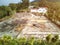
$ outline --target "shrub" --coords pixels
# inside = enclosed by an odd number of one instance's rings
[[[0,6],[0,19],[5,17],[8,16],[12,15],[12,11],[10,7],[6,6]]]

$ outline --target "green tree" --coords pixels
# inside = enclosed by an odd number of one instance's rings
[[[16,10],[17,6],[18,5],[14,3],[10,3],[9,6],[9,8],[10,6],[12,10]]]
[[[12,11],[10,7],[6,6],[0,6],[0,19],[5,17],[8,16],[12,15]]]
[[[24,8],[28,8],[29,4],[29,0],[22,0],[22,5],[23,3]]]
[[[40,0],[38,4],[39,4],[39,7],[46,7],[47,5],[47,1],[45,0]]]

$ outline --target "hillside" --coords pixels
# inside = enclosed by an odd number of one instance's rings
[[[53,2],[60,2],[60,0],[48,0],[46,1]],[[37,2],[42,0],[34,0],[34,2]]]

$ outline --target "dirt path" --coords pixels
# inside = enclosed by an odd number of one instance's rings
[[[28,21],[27,25],[25,27],[17,37],[17,38],[24,37],[29,37],[33,36],[37,38],[43,38],[47,36],[45,35],[51,34],[55,35],[53,34],[59,34],[60,31],[58,30],[60,30],[56,25],[52,23],[44,16],[38,17],[40,16],[36,16],[33,14],[29,14],[32,16],[28,18],[30,18]]]

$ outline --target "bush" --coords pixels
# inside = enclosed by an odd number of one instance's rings
[[[46,40],[38,39],[36,39],[33,37],[26,39],[27,38],[22,38],[16,39],[18,38],[12,38],[11,36],[5,35],[4,36],[0,38],[0,45],[60,45],[60,40],[58,38],[58,35],[52,36],[57,39],[58,39],[57,41],[57,43],[55,39],[53,43],[52,41],[50,42],[47,41],[46,43]],[[49,35],[48,34],[48,36],[49,36]]]
[[[12,15],[12,11],[10,7],[6,6],[0,6],[0,19],[4,18],[4,17]]]

